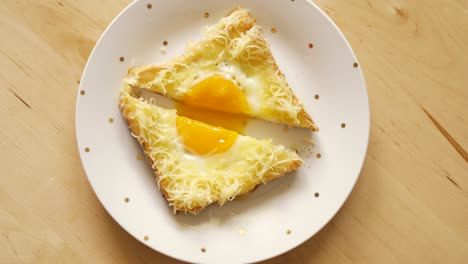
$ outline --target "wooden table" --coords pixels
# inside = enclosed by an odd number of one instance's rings
[[[468,146],[468,0],[316,0],[344,32],[358,56],[368,84],[372,122],[368,155],[360,178],[348,201],[332,221],[317,235],[299,247],[265,263],[468,263],[468,154],[465,150]],[[93,192],[82,169],[75,140],[75,101],[80,77],[87,59],[96,41],[105,28],[131,0],[52,0],[34,1],[3,0],[0,6],[0,156],[1,160],[0,191],[0,263],[179,263],[148,248],[130,236],[106,213]]]

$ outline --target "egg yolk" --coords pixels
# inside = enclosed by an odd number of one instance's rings
[[[182,103],[176,102],[176,107],[178,115],[187,117],[193,119],[215,126],[222,127],[235,132],[242,134],[249,119],[245,116],[240,114],[235,114],[217,111],[200,108],[188,105]]]
[[[219,75],[213,75],[195,84],[191,89],[188,90],[186,96],[182,99],[185,104],[202,108],[232,113],[248,113],[247,101],[243,92],[237,85],[230,81]]]
[[[238,136],[238,134],[220,127],[213,126],[181,116],[177,116],[176,123],[178,134],[182,137],[185,147],[190,151],[196,154],[202,155],[206,155],[220,153],[227,151],[234,143]]]

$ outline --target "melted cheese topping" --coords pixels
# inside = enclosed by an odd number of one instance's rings
[[[270,121],[292,124],[300,124],[299,114],[303,108],[294,96],[283,75],[279,74],[267,43],[264,39],[262,29],[256,25],[246,10],[240,9],[221,19],[218,23],[203,30],[204,40],[189,45],[184,56],[179,57],[161,66],[147,65],[131,69],[125,81],[131,85],[152,90],[182,101],[192,103],[196,106],[230,112],[239,112]],[[216,86],[227,90],[223,93],[210,98],[209,94],[215,91]],[[223,108],[220,103],[215,100],[217,96],[221,97],[224,103],[228,104],[231,100],[236,103]],[[240,89],[233,89],[236,85]],[[244,107],[244,98],[247,103]],[[199,84],[194,86],[194,82]]]
[[[267,140],[257,140],[247,136],[237,135],[237,139],[232,141],[234,132],[227,133],[209,132],[202,137],[208,138],[215,134],[215,138],[220,135],[233,142],[230,147],[225,147],[229,144],[220,146],[212,139],[202,139],[210,142],[214,142],[212,147],[206,148],[196,143],[196,134],[207,129],[195,121],[178,117],[175,110],[167,110],[132,97],[125,91],[130,88],[126,86],[123,90],[121,98],[121,108],[123,113],[130,125],[132,133],[145,148],[145,152],[152,164],[152,169],[158,172],[158,184],[163,190],[167,199],[174,210],[195,213],[210,204],[216,202],[221,205],[239,195],[250,191],[258,185],[283,175],[287,172],[296,168],[302,162],[296,153],[286,149],[282,146],[276,146]],[[207,155],[200,155],[195,152],[207,152],[214,146],[220,151]],[[195,153],[187,150],[186,146],[190,146]]]

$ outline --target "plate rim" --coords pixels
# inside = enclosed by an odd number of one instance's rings
[[[344,198],[327,220],[322,222],[317,229],[304,239],[299,240],[291,247],[287,247],[267,257],[253,257],[251,263],[272,259],[293,250],[313,237],[329,224],[330,222],[343,207],[345,203],[354,189],[357,182],[360,177],[367,155],[369,145],[371,124],[371,116],[367,84],[361,67],[358,59],[352,47],[343,33],[331,18],[315,3],[311,0],[303,0],[307,3],[321,15],[338,33],[340,37],[345,43],[348,50],[358,65],[359,77],[363,85],[364,98],[366,103],[367,117],[365,121],[368,128],[366,131],[365,150],[359,165],[359,170],[348,192],[343,196]],[[139,2],[144,0],[135,0],[131,2],[117,14],[101,34],[88,58],[80,79],[80,84],[77,91],[77,95],[75,103],[75,138],[80,158],[81,165],[85,173],[88,182],[98,200],[105,210],[120,227],[142,244],[151,249],[174,259],[186,262],[193,261],[182,256],[172,254],[159,248],[156,248],[146,243],[143,239],[135,235],[120,222],[103,202],[91,180],[84,164],[78,130],[78,107],[83,83],[82,81],[86,75],[90,66],[90,62],[98,47],[108,33],[110,29],[114,24],[122,15]]]

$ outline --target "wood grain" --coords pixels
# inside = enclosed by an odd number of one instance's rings
[[[406,0],[315,0],[317,4],[334,20],[348,38],[358,57],[367,81],[372,117],[369,151],[360,179],[349,199],[333,220],[317,235],[299,247],[266,263],[468,263],[468,130],[468,2],[464,0],[432,0],[428,1]],[[102,207],[88,183],[81,167],[75,141],[74,112],[78,83],[87,58],[100,35],[113,18],[128,4],[130,0],[77,1],[69,0],[50,1],[4,0],[0,6],[0,121],[0,157],[2,161],[0,188],[0,263],[179,263],[174,260],[153,251],[134,239],[115,223]]]

